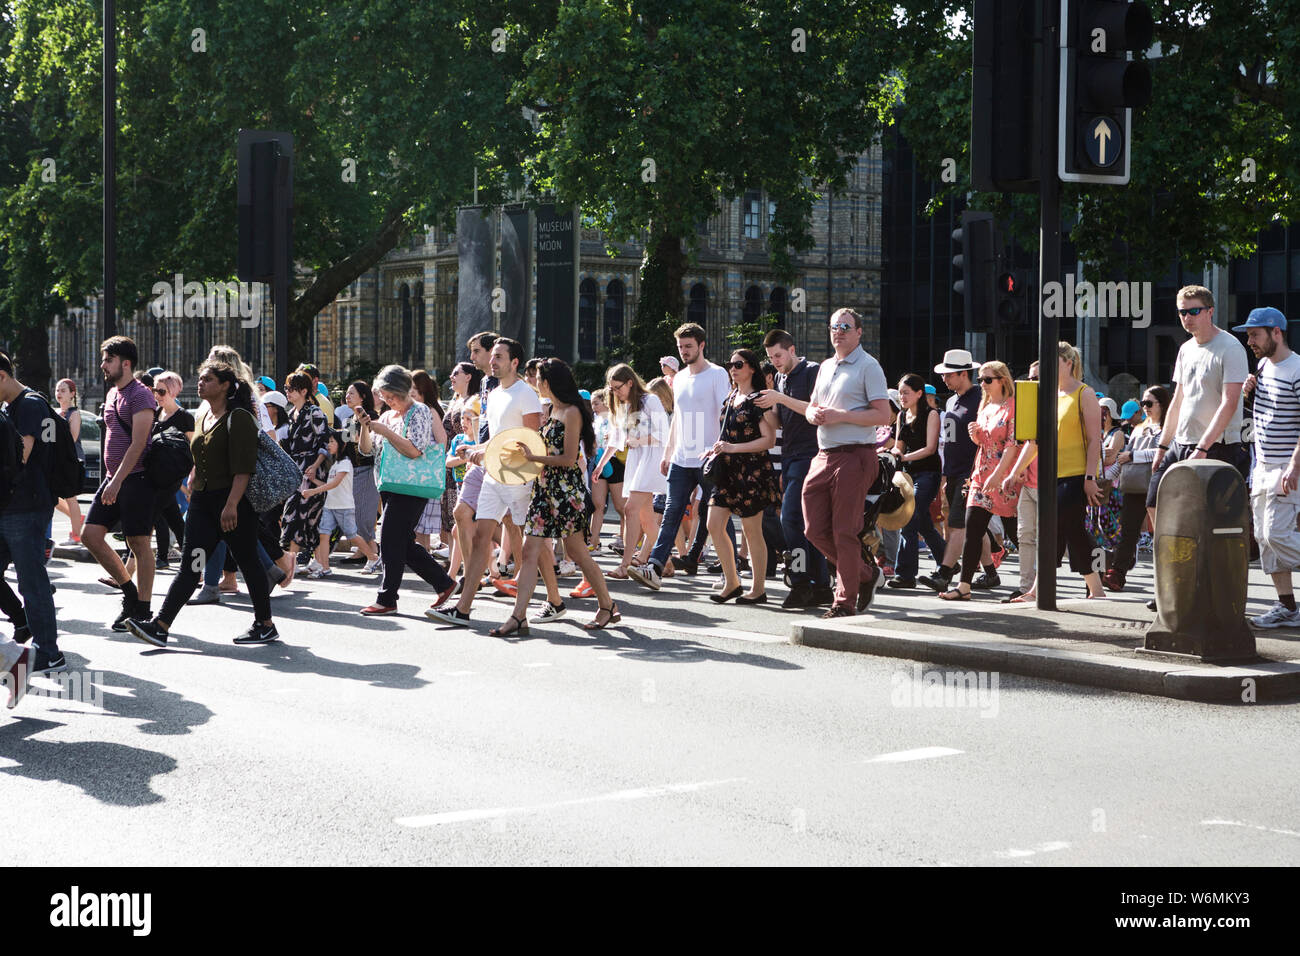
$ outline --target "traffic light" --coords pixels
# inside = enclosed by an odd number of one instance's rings
[[[1145,3],[1120,0],[1065,0],[1062,8],[1061,53],[1058,174],[1063,181],[1126,185],[1129,181],[1132,134],[1132,108],[1144,106],[1151,97],[1151,75],[1145,63],[1131,60],[1131,52],[1148,49],[1153,39],[1153,19]]]
[[[994,324],[995,304],[994,300],[997,259],[996,253],[994,220],[991,213],[968,211],[962,213],[961,227],[952,231],[953,240],[961,246],[962,251],[953,257],[952,262],[960,274],[953,286],[954,291],[963,298],[963,313],[966,332],[983,332],[992,330]]]
[[[972,95],[971,170],[974,189],[987,191],[1037,192],[1040,175],[1040,99],[1038,92],[1042,81],[1041,28],[1042,0],[975,0],[973,50]]]
[[[277,217],[287,232],[285,238],[286,254],[282,269],[286,274],[291,274],[292,252],[292,193],[293,137],[287,133],[240,130],[237,151],[237,200],[238,204],[237,235],[237,276],[242,281],[271,282],[277,271],[274,252]]]
[[[998,275],[996,283],[996,311],[999,327],[1013,327],[1028,324],[1028,274],[1022,270],[1004,270]]]

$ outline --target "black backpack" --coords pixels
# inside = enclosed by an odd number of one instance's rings
[[[174,427],[166,427],[153,436],[145,463],[145,473],[148,481],[157,489],[177,489],[192,469],[194,464],[190,444],[183,432]]]
[[[49,486],[56,500],[76,497],[83,490],[84,476],[84,465],[76,455],[76,444],[67,421],[57,412],[43,395],[28,388],[19,397],[30,394],[40,399],[46,406],[48,413],[46,421],[53,420],[54,440],[47,460]],[[44,439],[44,427],[38,440]]]
[[[0,511],[7,507],[12,497],[14,488],[22,468],[22,453],[21,438],[7,413],[0,411]]]

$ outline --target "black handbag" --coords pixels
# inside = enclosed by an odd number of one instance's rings
[[[720,477],[724,474],[724,466],[720,459],[728,456],[718,455],[707,455],[702,464],[702,475],[712,484],[717,485]],[[724,439],[731,412],[734,406],[729,396],[726,403],[726,409],[720,431],[719,441]]]

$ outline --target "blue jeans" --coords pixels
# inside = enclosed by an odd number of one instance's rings
[[[810,459],[782,460],[783,497],[781,507],[781,521],[787,549],[794,555],[794,566],[802,566],[803,570],[797,573],[792,572],[791,577],[794,584],[822,588],[829,586],[829,574],[826,559],[806,538],[801,496],[803,485],[812,463]],[[802,549],[803,561],[798,560]]]
[[[917,577],[919,566],[918,535],[923,537],[937,565],[943,563],[945,540],[935,527],[930,514],[930,507],[938,493],[942,476],[937,472],[921,472],[913,476],[915,495],[915,509],[911,519],[901,532],[901,542],[896,569],[897,577],[906,580],[913,580]]]
[[[52,508],[47,511],[35,511],[0,514],[0,574],[11,562],[15,567],[28,625],[33,635],[35,645],[45,658],[58,656],[56,616],[50,581],[45,568],[45,529],[52,519]]]
[[[227,551],[227,543],[222,539],[216,545],[205,566],[203,582],[205,586],[216,587],[220,582],[224,568]],[[257,556],[263,568],[268,569],[274,563],[259,540],[257,547]]]
[[[696,487],[701,487],[701,500],[696,518],[697,522],[695,537],[686,559],[697,563],[708,539],[707,521],[709,500],[713,491],[713,485],[705,478],[701,467],[688,467],[670,464],[667,480],[668,485],[667,502],[661,526],[649,561],[658,571],[662,571],[671,554],[682,519]],[[726,531],[734,549],[734,529],[730,523]]]

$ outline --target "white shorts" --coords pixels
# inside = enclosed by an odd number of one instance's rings
[[[1300,570],[1300,532],[1297,528],[1297,522],[1300,518],[1300,490],[1279,496],[1276,491],[1280,479],[1287,465],[1258,462],[1252,474],[1251,501],[1255,534],[1259,544],[1262,571],[1268,574]]]
[[[490,520],[500,522],[508,512],[515,525],[522,527],[525,523],[532,497],[533,481],[520,485],[508,485],[500,483],[485,474],[477,503],[475,520]]]

